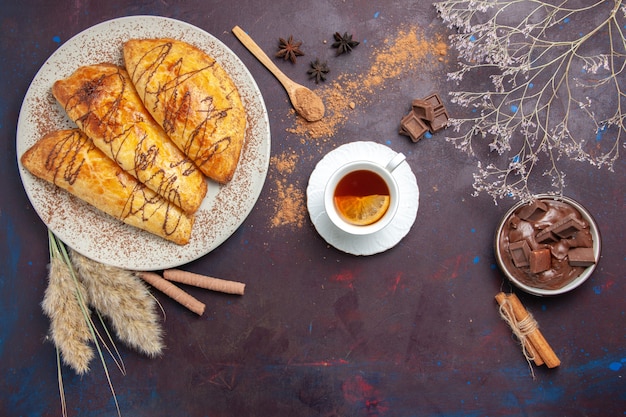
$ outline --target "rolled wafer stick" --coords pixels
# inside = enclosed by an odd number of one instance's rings
[[[190,310],[191,311],[201,316],[204,312],[206,305],[187,293],[159,275],[151,272],[138,272],[135,274],[155,288],[162,292]]]
[[[536,350],[531,342],[528,338],[524,338],[523,343],[524,343],[524,347],[530,359],[532,359],[535,363],[535,365],[540,366],[544,364],[544,361]],[[507,303],[507,296],[502,292],[496,295],[495,298],[498,303],[500,307],[506,309],[510,317],[515,317],[514,312],[510,303]]]
[[[527,339],[531,342],[536,352],[542,359],[548,368],[558,367],[560,364],[560,360],[548,343],[541,332],[538,327],[536,327],[526,334]],[[513,293],[505,296],[506,300],[509,304],[517,322],[525,321],[529,317],[529,313],[522,304],[518,297]]]
[[[240,282],[225,280],[176,269],[164,270],[163,275],[165,279],[210,290],[231,294],[244,295],[245,284]]]

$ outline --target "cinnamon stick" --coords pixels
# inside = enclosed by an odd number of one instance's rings
[[[245,284],[240,282],[226,280],[207,276],[177,269],[164,270],[163,274],[164,278],[168,280],[197,287],[230,294],[244,295]]]
[[[544,337],[541,331],[538,328],[530,333],[528,337],[534,347],[548,367],[549,368],[558,367],[560,364],[560,360],[555,353]],[[524,320],[529,314],[516,295],[512,293],[506,296],[511,304],[514,313],[518,321]]]
[[[159,275],[151,272],[137,272],[137,276],[144,280],[152,286],[173,299],[193,312],[201,316],[204,312],[206,305],[187,293]]]
[[[536,352],[542,359],[549,368],[559,367],[560,363],[560,360],[557,356],[544,337],[541,331],[537,327],[526,335]],[[518,297],[513,293],[504,296],[510,305],[515,318],[518,322],[526,319],[530,315],[524,307]]]
[[[536,350],[531,342],[528,338],[524,338],[524,347],[529,355],[535,363],[535,365],[540,366],[544,364],[544,362],[540,355]],[[511,304],[506,302],[507,297],[503,292],[496,294],[495,298],[499,305],[503,308],[505,308],[510,316],[514,317],[514,312],[512,308]]]

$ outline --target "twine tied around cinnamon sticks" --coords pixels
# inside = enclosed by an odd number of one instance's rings
[[[531,374],[534,379],[534,373],[531,362],[532,360],[538,367],[544,364],[549,368],[553,368],[560,365],[560,361],[548,343],[539,329],[538,324],[532,315],[526,310],[517,296],[514,293],[508,294],[501,292],[494,296],[500,307],[499,311],[502,318],[511,328],[513,332],[522,345],[522,350],[531,370]]]
[[[203,315],[206,305],[171,282],[175,282],[188,285],[219,292],[238,295],[244,295],[245,284],[239,282],[226,280],[207,276],[177,269],[168,269],[163,272],[163,277],[153,272],[137,272],[136,275],[152,286],[198,315]]]

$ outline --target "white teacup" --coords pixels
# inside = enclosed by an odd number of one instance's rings
[[[347,233],[355,235],[368,235],[379,231],[386,227],[392,220],[396,214],[399,206],[399,188],[398,183],[392,173],[406,159],[405,155],[401,153],[397,153],[387,164],[383,165],[373,161],[365,160],[358,160],[347,163],[336,170],[330,177],[325,187],[324,194],[324,205],[326,213],[333,224],[340,229]],[[360,171],[367,171],[366,176],[372,173],[380,179],[386,187],[390,200],[388,209],[380,219],[368,225],[360,225],[354,224],[346,220],[341,214],[335,204],[335,194],[340,183],[345,177]],[[380,182],[377,178],[375,182]],[[370,194],[375,194],[378,192],[373,192]]]

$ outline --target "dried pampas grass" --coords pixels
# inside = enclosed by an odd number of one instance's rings
[[[71,259],[86,290],[90,305],[109,320],[117,337],[128,346],[148,356],[153,357],[160,355],[163,349],[163,334],[157,311],[157,303],[142,280],[129,271],[96,262],[72,250],[70,253]]]
[[[89,318],[90,314],[86,301],[86,291],[83,285],[73,276],[70,267],[58,256],[51,256],[48,278],[48,285],[42,303],[43,312],[50,318],[50,337],[60,353],[64,363],[74,369],[77,374],[81,375],[89,372],[89,364],[95,355],[91,344],[92,338],[92,333],[89,326]]]

